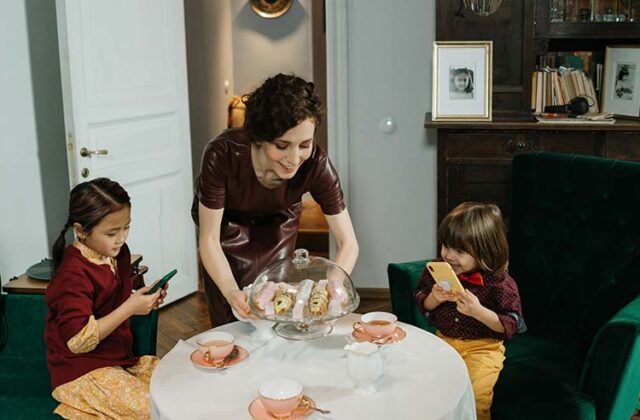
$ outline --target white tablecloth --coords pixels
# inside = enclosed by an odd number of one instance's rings
[[[194,349],[195,338],[180,342],[160,361],[153,374],[150,387],[152,419],[249,419],[248,405],[257,395],[258,384],[271,377],[289,377],[304,384],[304,393],[314,399],[319,408],[330,410],[331,414],[324,415],[316,412],[308,419],[446,419],[456,420],[475,419],[475,405],[469,377],[463,360],[450,346],[432,334],[410,325],[400,324],[408,335],[403,341],[383,348],[387,355],[387,373],[377,382],[378,392],[367,397],[353,393],[353,384],[346,373],[346,353],[343,348],[351,339],[352,323],[360,318],[353,314],[338,320],[331,335],[320,339],[308,341],[290,341],[277,336],[267,341],[252,340],[250,334],[254,330],[249,324],[237,322],[215,329],[235,333],[236,343],[249,350],[250,356],[242,363],[221,371],[205,371],[192,366],[189,357]]]

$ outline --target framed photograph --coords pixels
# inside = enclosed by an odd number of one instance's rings
[[[492,117],[492,41],[435,41],[433,51],[432,120],[437,121],[490,121]]]
[[[634,46],[617,46],[607,47],[605,55],[604,78],[602,94],[602,108],[603,112],[610,112],[619,116],[640,117],[640,45]]]

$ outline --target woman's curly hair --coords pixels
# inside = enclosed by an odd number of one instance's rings
[[[257,89],[243,98],[246,105],[244,127],[253,142],[266,141],[272,141],[280,136],[306,119],[311,118],[317,127],[321,122],[322,108],[321,101],[316,92],[314,84],[294,75],[278,74],[269,78]]]

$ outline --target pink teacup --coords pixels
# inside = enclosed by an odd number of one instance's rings
[[[198,350],[205,356],[205,360],[208,359],[211,361],[218,361],[223,359],[231,353],[234,347],[234,342],[235,338],[233,334],[226,332],[211,332],[202,335],[197,339]]]
[[[393,314],[385,312],[371,312],[361,316],[361,320],[353,324],[353,328],[358,331],[365,333],[373,337],[378,338],[386,337],[394,332],[397,326],[397,317]]]
[[[284,418],[290,416],[293,411],[300,405],[304,386],[295,380],[283,378],[275,378],[264,382],[259,385],[258,392],[260,400],[270,414],[277,418]]]

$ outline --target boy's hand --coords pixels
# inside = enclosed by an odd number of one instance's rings
[[[476,318],[485,307],[479,302],[479,298],[465,288],[464,292],[460,292],[456,293],[458,299],[457,300],[456,308],[459,312],[463,314],[471,317]]]
[[[431,293],[434,298],[439,304],[447,301],[456,302],[456,297],[455,293],[450,291],[445,291],[439,284],[435,284],[432,289]]]

